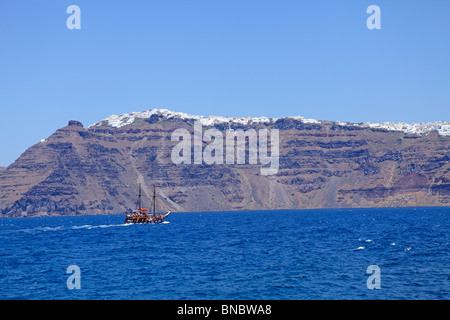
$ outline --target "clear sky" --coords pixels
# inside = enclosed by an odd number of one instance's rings
[[[29,147],[50,135],[73,119],[83,122],[85,127],[110,115],[156,108],[163,108],[193,114],[231,116],[303,116],[309,118],[355,122],[411,122],[450,121],[450,0],[340,0],[116,0],[48,0],[42,1],[0,0],[0,166],[8,166]],[[68,5],[77,4],[81,10],[81,30],[69,30],[66,25]],[[369,30],[366,25],[368,5],[377,4],[381,10],[381,30]]]

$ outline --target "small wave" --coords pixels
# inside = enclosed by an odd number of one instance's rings
[[[120,227],[129,226],[133,224],[127,224],[121,223],[123,224],[118,224],[96,225],[92,225],[86,224],[88,225],[72,226],[63,226],[51,227],[39,226],[34,228],[21,230],[21,231],[29,233],[33,233],[41,231],[47,232],[48,231],[54,231],[66,229],[72,230],[87,229],[89,230],[99,228]]]
[[[18,231],[20,231],[30,233],[34,233],[39,231],[43,231],[45,232],[50,231],[54,231],[59,230],[64,228],[64,226],[50,227],[39,226],[34,228],[28,229],[23,229]]]
[[[102,228],[117,227],[122,227],[129,226],[132,224],[128,224],[122,223],[124,224],[114,224],[104,225],[92,226],[95,228]]]
[[[353,249],[351,249],[351,251],[362,250],[366,248],[364,246],[360,246],[360,247]]]
[[[99,225],[92,225],[74,226],[70,228],[73,229],[86,229],[91,230],[89,229],[103,228],[116,227],[120,227],[129,226],[133,224],[127,224],[123,223],[121,224],[117,224]]]
[[[70,228],[73,229],[86,229],[84,228],[90,229],[88,228],[92,227],[92,225],[84,225],[80,226],[74,226]]]
[[[52,231],[59,230],[65,227],[63,226],[60,226],[56,227],[38,227],[42,229],[40,230],[47,231]]]

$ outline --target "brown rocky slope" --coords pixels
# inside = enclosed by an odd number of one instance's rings
[[[260,164],[188,164],[175,165],[171,159],[171,151],[178,142],[171,141],[171,133],[178,128],[184,128],[193,133],[193,120],[159,115],[153,115],[120,127],[99,124],[85,129],[78,121],[70,121],[69,125],[58,130],[46,140],[29,148],[12,164],[0,173],[0,217],[89,214],[106,214],[121,213],[127,207],[135,208],[139,182],[143,187],[144,205],[151,207],[152,184],[156,184],[159,210],[187,211],[294,209],[363,207],[420,206],[450,206],[450,136],[442,136],[436,131],[421,135],[322,121],[313,123],[293,118],[283,118],[264,123],[230,124],[214,124],[221,132],[228,128],[245,130],[266,128],[279,130],[280,144],[279,170],[276,175],[264,176],[260,174]]]

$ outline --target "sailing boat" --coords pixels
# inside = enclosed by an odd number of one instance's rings
[[[170,214],[170,210],[167,214],[156,214],[156,188],[154,184],[153,201],[153,214],[148,214],[148,209],[142,208],[141,203],[141,184],[139,184],[139,208],[135,210],[127,212],[124,223],[133,223],[146,224],[150,223],[153,224],[162,223],[166,217]]]

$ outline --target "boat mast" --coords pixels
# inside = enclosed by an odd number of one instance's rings
[[[155,218],[156,210],[156,196],[155,185],[153,185],[154,187],[153,202],[153,215]]]
[[[141,210],[141,184],[139,184],[139,210]]]

